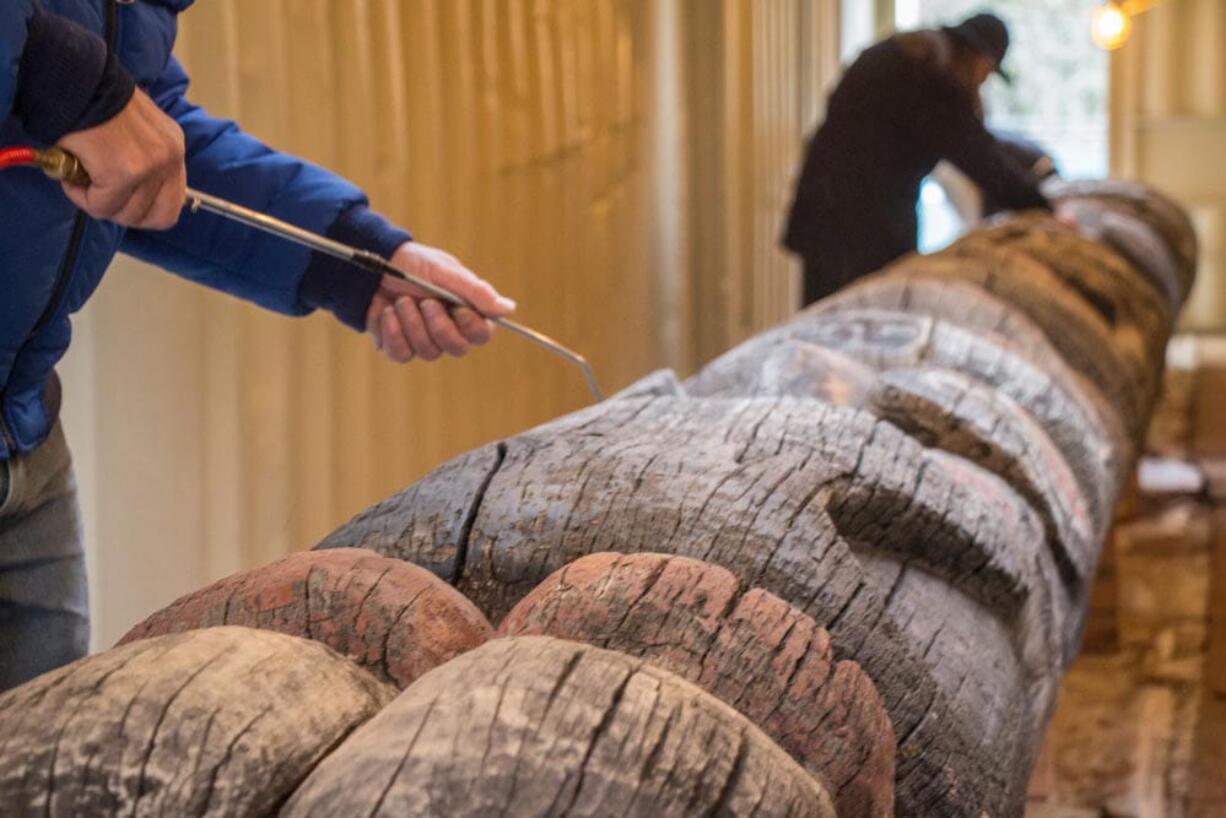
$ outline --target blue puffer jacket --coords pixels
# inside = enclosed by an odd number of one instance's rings
[[[378,281],[377,276],[312,255],[308,251],[206,214],[185,214],[176,228],[161,233],[127,230],[80,215],[55,184],[33,169],[19,168],[0,173],[0,460],[32,450],[47,437],[59,404],[52,368],[69,346],[71,314],[80,309],[95,290],[115,253],[121,251],[284,314],[301,315],[319,307],[329,310],[358,330]],[[387,256],[409,236],[368,209],[362,191],[325,170],[267,148],[229,122],[213,118],[186,100],[188,78],[171,54],[178,15],[192,0],[5,0],[0,17],[0,146],[45,144],[63,135],[48,124],[64,111],[45,110],[49,99],[80,107],[103,77],[123,74],[129,99],[133,78],[185,131],[189,185]],[[109,75],[99,62],[107,37],[112,47]]]

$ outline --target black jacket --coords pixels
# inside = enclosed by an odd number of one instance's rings
[[[1010,209],[1049,206],[1030,174],[1003,152],[978,116],[976,96],[927,64],[908,56],[891,38],[866,49],[848,69],[829,99],[826,119],[809,144],[784,237],[785,246],[806,259],[806,277],[825,276],[824,290],[831,291],[855,278],[878,269],[917,247],[917,203],[921,181],[942,158],[952,162],[983,189],[985,196]]]

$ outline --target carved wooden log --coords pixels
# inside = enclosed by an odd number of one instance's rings
[[[695,400],[658,398],[609,402],[459,458],[391,500],[377,505],[328,538],[323,546],[359,545],[426,565],[450,578],[493,618],[501,615],[552,571],[577,558],[601,550],[666,552],[724,565],[745,585],[761,587],[799,608],[831,632],[837,657],[857,660],[875,681],[900,740],[897,791],[900,814],[972,815],[1020,804],[1025,789],[1008,768],[1029,763],[1034,733],[1048,711],[1062,661],[1076,635],[1069,588],[1061,580],[1038,518],[1002,481],[970,464],[924,449],[898,430],[865,414],[801,399]]]
[[[895,424],[925,445],[959,455],[999,476],[1033,508],[1042,521],[1061,573],[1079,597],[1095,570],[1099,544],[1106,531],[1107,519],[1095,519],[1082,489],[1058,449],[1023,409],[1006,396],[992,391],[958,373],[932,369],[890,371],[883,376],[869,402],[872,413]]]
[[[47,674],[0,696],[0,804],[5,815],[79,816],[84,815],[266,816],[271,815],[322,757],[347,734],[391,699],[393,690],[318,643],[244,628],[215,628],[139,641],[77,662]]]
[[[1122,473],[1122,459],[1130,455],[1129,437],[1114,414],[1090,397],[1079,381],[1056,368],[1038,368],[1006,338],[981,330],[973,332],[939,320],[900,311],[850,309],[814,313],[756,337],[711,363],[686,389],[692,394],[712,394],[711,382],[719,383],[727,394],[743,394],[759,386],[762,362],[780,349],[802,341],[829,347],[883,371],[896,368],[934,367],[963,373],[1003,393],[1026,410],[1066,455],[1069,467],[1077,478],[1096,522],[1108,519]]]
[[[1092,235],[1099,229],[1098,221],[1092,214],[1108,212],[1127,217],[1156,231],[1175,260],[1183,298],[1190,292],[1195,275],[1198,250],[1195,230],[1185,210],[1156,190],[1141,184],[1118,180],[1095,180],[1075,181],[1051,180],[1043,186],[1048,196],[1065,206],[1072,206],[1079,219],[1091,216],[1090,231]]]
[[[463,456],[334,532],[321,547],[361,545],[425,565],[455,583],[492,616],[503,614],[553,570],[595,551],[664,553],[637,559],[666,566],[696,559],[730,570],[737,588],[761,588],[829,631],[836,659],[857,660],[878,688],[897,735],[897,815],[1021,815],[1026,776],[1064,663],[1077,647],[1086,593],[1123,475],[1148,417],[1163,347],[1187,287],[1196,245],[1159,198],[1130,197],[1108,187],[1066,191],[1068,201],[1101,217],[1080,236],[1046,216],[1029,214],[982,229],[936,257],[908,259],[719,358],[681,388],[668,378],[631,389],[623,398]],[[677,618],[666,619],[630,558],[628,579],[590,578],[573,587],[560,574],[520,604],[503,629],[560,633],[645,656],[694,678],[723,627],[720,616],[695,619],[680,589],[668,599]],[[700,634],[701,660],[678,648],[688,627]],[[684,591],[700,594],[706,586],[697,578]],[[770,728],[770,717],[744,711]]]
[[[957,242],[945,252],[955,254],[980,245],[990,245],[1034,259],[1042,264],[1070,286],[1112,326],[1134,327],[1144,342],[1151,370],[1161,368],[1163,350],[1172,328],[1174,314],[1162,293],[1130,264],[1102,243],[1087,239],[1049,216],[1038,214],[1028,214],[1003,221],[975,232]]]
[[[1071,370],[1089,380],[1101,392],[1102,400],[1083,389],[1086,399],[1110,407],[1128,431],[1130,441],[1139,435],[1146,419],[1147,395],[1154,390],[1157,376],[1149,370],[1145,346],[1136,329],[1130,325],[1110,326],[1078,293],[1039,262],[992,244],[957,245],[956,252],[926,256],[909,256],[852,288],[851,292],[889,281],[907,282],[914,286],[947,286],[955,282],[969,282],[989,292],[1038,326],[1058,356],[1031,355],[1029,343],[1016,344],[1019,353],[1063,380],[1075,380],[1059,373]],[[918,310],[977,333],[994,330],[974,318],[969,310],[961,315],[952,308],[933,314],[926,305]],[[999,332],[1018,342],[1002,328]]]
[[[575,561],[546,579],[514,607],[500,625],[499,635],[547,635],[586,643],[644,659],[704,688],[756,724],[824,784],[833,797],[840,818],[872,818],[893,814],[894,734],[875,687],[861,669],[851,661],[834,662],[828,634],[806,615],[763,589],[745,587],[727,570],[695,560],[665,555],[600,553]]]
[[[315,640],[350,658],[382,680],[403,688],[428,670],[484,642],[493,630],[479,610],[456,590],[420,567],[359,549],[342,550],[299,553],[270,564],[231,576],[178,600],[135,626],[119,643],[224,624],[264,629]]]
[[[121,645],[0,696],[0,803],[16,813],[268,814],[289,798],[284,814],[609,815],[879,815],[891,808],[900,816],[1021,816],[1030,766],[1064,666],[1078,646],[1089,584],[1121,482],[1146,423],[1168,332],[1191,283],[1196,243],[1180,210],[1145,189],[1096,182],[1060,187],[1062,201],[1087,218],[1080,235],[1045,215],[1027,214],[985,227],[932,258],[910,257],[719,358],[686,384],[661,371],[602,404],[461,456],[332,533],[320,549],[224,581],[181,600],[138,626]],[[454,584],[512,635],[485,643],[490,627],[470,603],[403,559]],[[393,689],[325,647],[285,632],[330,644],[405,691],[366,725],[353,729],[389,700]],[[224,627],[236,622],[283,633]]]
[[[350,737],[315,769],[280,814],[288,818],[341,815],[471,817],[580,815],[613,818],[686,818],[697,815],[835,818],[829,795],[782,750],[734,710],[682,679],[625,655],[572,642],[536,637],[495,640],[428,673]]]

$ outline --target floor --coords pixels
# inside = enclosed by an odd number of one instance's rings
[[[1219,405],[1226,396],[1226,338],[1182,337],[1172,344],[1162,396],[1132,491],[1122,504],[1094,587],[1083,652],[1065,676],[1061,697],[1033,775],[1028,818],[1206,818],[1226,815],[1226,414]]]

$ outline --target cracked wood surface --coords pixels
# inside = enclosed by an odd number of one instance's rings
[[[1059,355],[1038,325],[1014,305],[994,296],[978,282],[953,278],[922,277],[911,275],[912,263],[933,260],[936,256],[907,256],[884,271],[860,279],[829,297],[808,307],[797,318],[802,320],[809,315],[848,309],[871,308],[910,312],[946,321],[968,330],[982,330],[992,337],[1006,337],[1015,349],[1032,363],[1043,364]]]
[[[472,523],[490,481],[498,471],[505,457],[506,444],[499,442],[473,450],[439,466],[424,479],[365,509],[315,547],[319,549],[364,548],[392,558],[405,559],[428,570],[453,585],[458,584],[464,566]]]
[[[319,641],[362,666],[378,678],[402,688],[432,668],[484,642],[493,631],[483,614],[459,592],[418,566],[361,549],[340,549],[331,551],[298,553],[273,563],[228,577],[178,600],[144,620],[123,637],[121,644],[148,637],[222,625],[235,625],[274,631]]]
[[[1113,506],[1121,478],[1126,435],[1122,429],[1112,432],[1114,416],[1099,414],[1100,408],[1073,382],[1059,380],[1052,372],[1029,362],[1004,336],[991,337],[982,331],[976,333],[930,317],[899,311],[850,307],[845,310],[807,314],[798,320],[755,337],[709,364],[695,379],[719,379],[732,394],[741,394],[754,383],[762,360],[779,348],[804,341],[832,348],[881,370],[926,366],[962,372],[1007,396],[1028,412],[1062,451],[1087,498],[1096,519],[1105,519]]]
[[[997,332],[1012,341],[1011,347],[1035,366],[1046,370],[1057,380],[1077,386],[1086,400],[1111,411],[1097,413],[1115,427],[1124,426],[1131,440],[1145,423],[1146,395],[1155,388],[1156,376],[1148,370],[1145,346],[1136,328],[1129,325],[1110,326],[1075,290],[1039,262],[991,243],[955,245],[943,253],[928,256],[908,255],[885,270],[849,288],[847,298],[865,288],[865,305],[919,312],[971,330]],[[953,303],[936,313],[930,305],[935,299],[926,297],[918,309],[912,306],[912,287],[948,287],[957,283],[969,284],[1002,301],[1042,330],[1049,349],[1034,345],[1029,337],[1022,342],[1003,325],[996,330],[978,318],[979,309],[968,309],[960,313]],[[908,282],[907,301],[900,305],[872,303],[878,299],[873,290],[889,281]]]
[[[748,586],[759,586],[796,606],[831,631],[837,657],[857,660],[879,687],[899,738],[898,801],[902,814],[975,815],[986,805],[1003,815],[1025,795],[1008,765],[1031,750],[1018,737],[1029,714],[1046,712],[1053,682],[1076,629],[1038,517],[996,477],[939,452],[927,451],[897,429],[866,414],[802,399],[693,400],[660,398],[605,403],[460,458],[332,534],[320,547],[365,546],[393,556],[439,564],[490,617],[498,618],[548,574],[580,556],[603,550],[668,552],[722,565]],[[913,585],[932,579],[964,607],[938,607],[918,617],[907,607]],[[872,545],[906,568],[883,580],[860,564],[855,550]],[[993,641],[978,652],[948,616],[963,616],[970,609]],[[439,528],[438,520],[470,520],[468,527]],[[888,611],[900,605],[908,617],[897,623]],[[983,713],[1002,714],[985,731]],[[485,487],[481,492],[459,493],[460,485]]]
[[[1117,357],[1102,350],[1112,342],[1107,330],[1093,310],[1071,294],[1041,293],[1034,289],[1024,289],[1041,307],[1042,325],[1016,305],[989,292],[995,282],[992,267],[981,260],[957,260],[932,256],[908,256],[882,272],[859,281],[801,314],[853,312],[868,307],[928,316],[992,340],[1003,337],[1011,350],[1036,367],[1045,370],[1051,378],[1077,391],[1092,408],[1092,415],[1107,424],[1108,437],[1127,452],[1132,446],[1130,427],[1141,408],[1128,391],[1134,388]],[[1030,276],[1036,270],[1005,272],[1001,280],[1007,287],[1018,287],[1020,277]],[[1016,258],[1003,264],[1036,267],[1040,282],[1047,272],[1033,260]],[[1070,367],[1068,346],[1087,364],[1080,368]],[[1053,322],[1048,315],[1066,308],[1073,312]],[[1060,334],[1055,329],[1071,323],[1080,329]],[[968,270],[982,273],[969,278]],[[1056,343],[1047,335],[1058,334]]]
[[[1101,498],[1094,516],[1083,487],[1074,477],[1064,457],[1028,413],[1012,399],[958,372],[927,367],[888,369],[857,388],[856,404],[902,428],[925,445],[966,457],[1003,478],[1039,512],[1065,574],[1079,586],[1091,575],[1106,524],[1107,498]],[[986,331],[1000,331],[1034,363],[1057,356],[1038,328],[1004,304],[970,285],[880,278],[866,286],[855,287],[821,303],[816,314],[845,310],[855,312],[867,304],[907,309],[910,313],[955,317]],[[800,341],[773,346],[757,367],[737,367],[746,377],[738,380],[698,376],[688,392],[704,394],[735,389],[758,395],[795,394],[820,398],[835,404],[822,384],[832,377],[829,369],[800,351],[823,348]],[[763,374],[787,368],[788,375],[769,378]],[[1096,411],[1106,414],[1110,411],[1101,406]]]
[[[394,690],[316,642],[244,628],[222,627],[142,640],[76,662],[0,695],[0,803],[4,816],[157,815],[194,816],[266,816],[272,813],[327,752],[392,698]]]
[[[1084,493],[1059,450],[1021,407],[1008,397],[958,373],[939,369],[898,369],[883,373],[866,407],[875,415],[898,426],[924,445],[958,455],[999,476],[1038,512],[1057,562],[1070,585],[1080,594],[1092,577],[1109,520],[1093,517]]]
[[[618,406],[598,407],[461,457],[332,534],[322,547],[364,544],[429,566],[500,615],[547,573],[595,551],[664,552],[660,556],[618,557],[584,581],[556,579],[531,594],[505,627],[566,633],[691,669],[711,660],[721,624],[752,592],[777,597],[829,632],[835,660],[855,659],[874,681],[895,728],[897,815],[1021,815],[1024,784],[1064,664],[1079,642],[1086,579],[1092,573],[1121,476],[1146,425],[1172,319],[1190,286],[1196,243],[1184,213],[1152,191],[1109,182],[1061,186],[1059,195],[1090,218],[1079,235],[1044,214],[1023,214],[991,224],[933,257],[910,257],[724,355],[679,388],[671,377],[628,390]],[[668,618],[649,603],[660,576],[689,557],[728,569],[732,588],[752,590],[721,608],[702,578],[676,582]],[[640,610],[659,621],[647,637],[621,632]],[[706,630],[679,615],[708,607]],[[646,580],[627,567],[652,560]],[[698,660],[682,646],[695,639],[703,648]],[[678,594],[693,592],[693,604],[677,608]]]
[[[745,715],[822,782],[833,797],[839,818],[881,818],[892,815],[895,740],[890,723],[874,684],[854,662],[834,661],[829,635],[808,616],[761,588],[747,588],[728,570],[696,560],[668,555],[600,553],[579,559],[549,576],[510,611],[499,626],[499,636],[545,635],[587,643],[644,659],[701,687]]]
[[[314,771],[281,812],[285,818],[344,815],[469,817],[518,816],[574,816],[642,818],[709,816],[776,818],[834,818],[836,812],[821,785],[740,714],[694,685],[638,659],[576,643],[540,637],[496,639],[426,674],[328,756]]]

